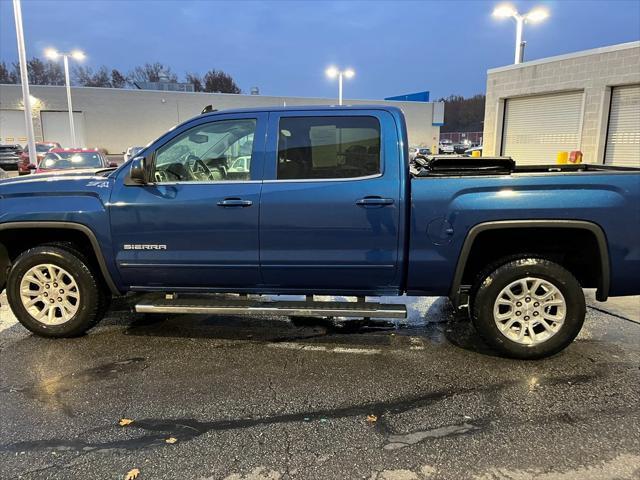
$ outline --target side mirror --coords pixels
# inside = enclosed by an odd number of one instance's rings
[[[133,158],[130,162],[130,169],[129,178],[132,184],[147,184],[146,171],[146,158],[141,156]]]

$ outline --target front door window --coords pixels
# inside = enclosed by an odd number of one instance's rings
[[[253,147],[253,141],[256,125],[256,119],[218,121],[199,125],[188,130],[179,135],[157,150],[154,169],[154,179],[158,182],[200,182],[243,181],[250,180],[250,170]]]

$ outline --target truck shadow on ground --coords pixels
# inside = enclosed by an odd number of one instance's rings
[[[296,342],[309,345],[326,344],[349,347],[368,347],[410,344],[415,348],[416,342],[423,349],[449,344],[458,348],[490,356],[498,355],[481,341],[465,313],[456,313],[446,298],[441,298],[433,302],[425,312],[421,312],[419,321],[412,317],[407,321],[392,321],[376,319],[349,319],[302,317],[272,317],[184,315],[144,315],[126,312],[127,321],[125,335],[206,339],[236,342],[275,343]]]

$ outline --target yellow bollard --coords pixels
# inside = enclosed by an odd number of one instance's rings
[[[559,164],[568,164],[569,152],[565,151],[559,151],[557,155],[556,163]]]
[[[479,150],[475,150],[471,152],[471,157],[481,157],[481,151]]]

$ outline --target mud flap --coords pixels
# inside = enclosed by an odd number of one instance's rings
[[[4,245],[0,244],[0,294],[5,288],[7,279],[9,271],[11,266],[11,262],[7,251]]]

